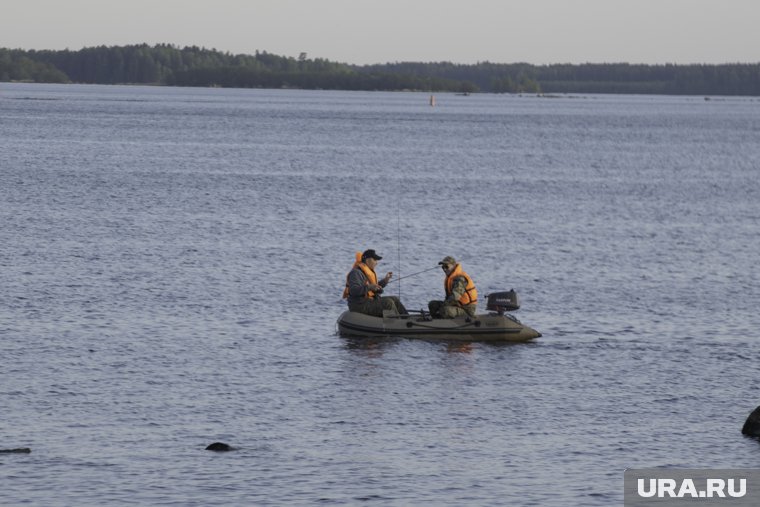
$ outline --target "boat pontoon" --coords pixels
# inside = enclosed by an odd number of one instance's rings
[[[541,336],[539,332],[523,324],[513,316],[505,312],[517,310],[519,306],[517,294],[513,290],[486,295],[488,314],[477,314],[472,317],[458,317],[453,319],[433,318],[429,313],[424,311],[401,314],[385,311],[383,317],[377,317],[355,312],[347,311],[341,314],[337,321],[338,331],[341,336],[356,337],[397,336],[413,338],[493,342],[525,342]]]

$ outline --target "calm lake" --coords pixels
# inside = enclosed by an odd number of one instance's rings
[[[431,108],[428,94],[0,84],[0,449],[30,447],[31,454],[0,454],[1,503],[54,506],[153,505],[622,506],[625,468],[751,468],[760,466],[760,444],[739,434],[743,421],[760,402],[760,270],[760,99],[738,97],[437,95]],[[482,294],[515,288],[523,305],[514,315],[544,335],[533,343],[503,346],[394,339],[347,339],[336,335],[336,318],[346,307],[339,297],[355,252],[371,247],[383,256],[377,272],[406,276],[432,267],[447,254],[460,260]],[[443,296],[443,273],[435,269],[390,285],[410,310]],[[239,448],[232,453],[214,453],[203,449],[218,440]]]

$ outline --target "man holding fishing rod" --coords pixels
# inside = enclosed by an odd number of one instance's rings
[[[382,258],[371,248],[362,253],[347,277],[346,288],[343,295],[347,300],[350,311],[379,317],[383,317],[383,310],[391,310],[401,314],[408,314],[407,310],[397,296],[379,296],[393,275],[392,271],[388,272],[383,279],[378,281],[374,269]]]
[[[460,264],[452,256],[447,256],[439,263],[446,276],[444,283],[446,297],[445,301],[429,301],[428,306],[431,316],[442,318],[455,318],[459,316],[474,316],[477,308],[477,290],[474,283],[468,274],[464,272]]]

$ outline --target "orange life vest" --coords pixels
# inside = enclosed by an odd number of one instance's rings
[[[356,252],[355,257],[355,261],[350,271],[346,276],[346,281],[342,297],[343,299],[347,299],[349,295],[349,286],[348,279],[350,272],[358,266],[361,262],[362,252]]]
[[[463,306],[477,303],[477,291],[474,283],[468,274],[463,271],[460,264],[457,264],[454,269],[444,282],[447,297],[451,294],[453,287],[454,279],[461,276],[466,279],[467,283],[465,291],[458,301]]]
[[[352,267],[352,270],[358,267],[363,272],[367,279],[369,284],[377,284],[377,278],[376,273],[361,261],[362,253],[357,251],[355,261]],[[346,282],[343,294],[343,299],[347,299],[349,295],[349,286],[348,279],[350,272],[346,277]],[[374,298],[375,294],[373,291],[367,291],[367,297],[370,299]]]
[[[364,274],[368,280],[367,284],[370,285],[372,284],[377,285],[377,278],[376,273],[365,264],[362,262],[357,266]],[[376,294],[372,291],[367,290],[367,297],[372,300]]]

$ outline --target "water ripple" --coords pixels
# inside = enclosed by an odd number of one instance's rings
[[[605,506],[622,503],[622,473],[627,467],[754,467],[758,442],[740,437],[739,428],[757,402],[758,346],[757,207],[760,190],[752,161],[760,159],[759,146],[747,133],[760,111],[728,102],[706,105],[686,98],[597,97],[592,101],[496,96],[448,97],[432,112],[423,94],[405,94],[3,85],[0,154],[4,162],[0,204],[7,213],[0,234],[0,353],[0,403],[3,408],[3,448],[31,447],[29,455],[3,455],[4,498],[9,504],[64,505],[471,505]],[[544,334],[529,345],[452,344],[403,338],[349,339],[335,335],[341,287],[355,251],[371,247],[385,254],[381,267],[401,275],[425,270],[442,255],[457,255],[484,292],[515,288],[522,297],[519,318]],[[394,287],[410,308],[421,308],[444,291],[439,273],[426,273]],[[228,454],[204,451],[215,440],[238,448]]]

